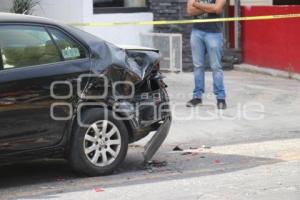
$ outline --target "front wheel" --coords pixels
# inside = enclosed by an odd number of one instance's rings
[[[90,176],[97,176],[110,174],[116,170],[124,160],[126,156],[128,148],[128,134],[127,129],[123,122],[115,119],[110,111],[105,118],[105,112],[101,109],[90,109],[83,115],[83,124],[89,124],[87,128],[76,126],[73,132],[71,150],[69,160],[73,168],[79,173]]]

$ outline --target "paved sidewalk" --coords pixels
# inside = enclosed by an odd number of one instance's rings
[[[179,199],[220,200],[242,200],[246,199],[267,200],[280,200],[284,199],[295,200],[299,200],[300,196],[300,139],[276,141],[248,144],[223,146],[221,147],[215,147],[209,150],[191,150],[194,152],[232,154],[243,156],[257,156],[264,158],[280,159],[277,163],[269,164],[243,170],[224,173],[217,175],[203,176],[181,179],[168,180],[168,179],[153,183],[150,179],[148,183],[142,184],[136,184],[104,188],[98,191],[90,190],[48,196],[35,199],[71,200],[76,199],[96,200],[97,199],[122,200],[137,200],[141,199],[146,200],[160,199],[169,200]],[[224,168],[229,167],[225,160],[220,160],[219,165],[224,165]],[[243,165],[247,165],[251,160],[243,160]],[[195,169],[193,173],[199,172],[203,169]],[[192,171],[185,171],[185,173],[192,173]]]

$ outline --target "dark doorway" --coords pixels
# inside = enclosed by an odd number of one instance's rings
[[[273,5],[300,5],[300,1],[298,0],[273,0]]]

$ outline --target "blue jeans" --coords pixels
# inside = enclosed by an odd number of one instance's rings
[[[221,61],[223,53],[223,37],[222,33],[210,33],[202,31],[197,29],[193,29],[191,36],[191,42],[193,62],[195,68],[194,70],[195,84],[195,88],[193,94],[193,98],[202,98],[202,96],[205,91],[205,57],[207,53],[209,59],[209,63],[211,68],[213,72],[213,83],[214,93],[218,99],[225,99],[226,95],[224,85],[224,77],[222,67],[222,63]]]

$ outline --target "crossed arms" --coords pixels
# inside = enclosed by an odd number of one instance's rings
[[[214,4],[209,4],[198,2],[195,0],[188,0],[187,7],[187,14],[190,16],[195,16],[200,15],[204,13],[213,13],[220,14],[223,12],[225,4],[226,4],[226,0],[216,0],[216,3]]]

